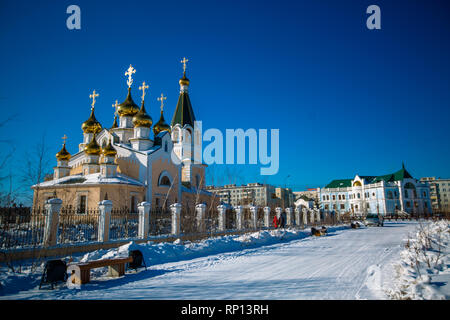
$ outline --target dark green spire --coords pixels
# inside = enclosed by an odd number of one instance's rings
[[[180,124],[183,128],[187,123],[192,127],[194,127],[195,116],[192,107],[187,89],[189,85],[189,81],[186,77],[185,72],[179,82],[180,84],[180,94],[174,115],[172,119],[171,125],[172,127],[177,124]]]

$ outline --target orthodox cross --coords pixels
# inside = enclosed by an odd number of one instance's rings
[[[179,61],[183,64],[183,70],[185,73],[186,69],[186,64],[189,60],[184,57],[183,60]]]
[[[64,142],[64,146],[66,143],[67,137],[64,133],[64,136],[62,138]]]
[[[126,76],[128,76],[127,84],[129,88],[130,88],[133,82],[132,76],[136,71],[131,65],[130,63],[130,66],[125,73]]]
[[[139,90],[142,90],[143,94],[142,95],[142,101],[144,101],[145,94],[145,90],[149,88],[148,84],[147,86],[145,82],[145,81],[141,84],[143,85],[139,87]]]
[[[156,99],[159,101],[161,101],[161,112],[163,111],[164,101],[165,99],[166,101],[167,97],[165,97],[164,98],[163,93],[161,93],[161,96]]]
[[[94,90],[92,94],[89,97],[93,100],[91,106],[91,110],[93,110],[95,108],[95,104],[96,102],[95,98],[99,96],[100,95],[96,93],[95,90]]]
[[[118,100],[117,100],[114,102],[116,103],[111,106],[115,108],[115,113],[113,114],[117,115],[118,113]]]

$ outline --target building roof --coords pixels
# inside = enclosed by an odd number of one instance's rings
[[[379,176],[359,176],[363,179],[369,184],[376,183],[382,181],[389,182],[400,181],[408,178],[413,179],[410,173],[405,169],[404,164],[401,169],[393,173]],[[326,188],[340,188],[351,187],[353,179],[341,179],[339,180],[334,180],[324,187]]]
[[[42,187],[65,186],[69,185],[80,184],[84,186],[88,185],[109,184],[125,184],[139,186],[144,186],[144,184],[137,180],[131,178],[124,175],[120,174],[114,177],[104,177],[99,173],[95,173],[84,176],[80,174],[68,176],[58,179],[43,182],[39,184],[32,186],[32,188],[37,187]]]
[[[188,92],[181,92],[178,100],[175,112],[172,119],[171,125],[172,127],[177,124],[180,124],[183,128],[187,123],[192,127],[194,127],[195,116],[193,111]]]

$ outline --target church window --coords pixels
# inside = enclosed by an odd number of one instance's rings
[[[87,197],[86,195],[82,195],[79,197],[79,201],[78,212],[80,214],[84,214],[86,213]]]
[[[341,200],[341,195],[338,195],[338,200]]]
[[[360,193],[357,193],[357,198],[360,199],[361,197]]]
[[[130,206],[130,210],[132,213],[136,213],[137,211],[137,198],[133,195],[132,197],[131,195]]]
[[[170,186],[170,181],[168,177],[167,176],[163,176],[161,179],[160,184],[162,186]]]

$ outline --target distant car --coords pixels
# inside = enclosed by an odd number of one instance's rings
[[[368,226],[383,226],[384,224],[383,217],[380,215],[372,214],[368,214],[370,215],[367,215],[364,221],[365,225]]]

